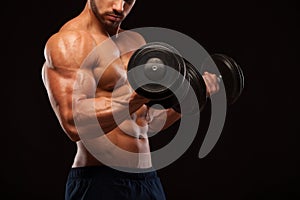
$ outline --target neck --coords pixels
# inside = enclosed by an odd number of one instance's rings
[[[106,30],[108,35],[111,36],[116,36],[117,37],[119,33],[120,29],[120,27],[119,26],[111,28],[111,30],[108,29]]]

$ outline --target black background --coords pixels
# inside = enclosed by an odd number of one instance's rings
[[[245,77],[245,88],[242,95],[235,104],[228,109],[227,117],[221,137],[209,155],[202,159],[197,156],[201,142],[200,136],[182,157],[169,166],[158,171],[165,189],[168,199],[203,199],[207,200],[226,199],[238,200],[255,199],[300,199],[299,148],[299,102],[296,97],[299,91],[298,76],[298,45],[299,9],[294,2],[285,1],[278,3],[271,1],[240,1],[236,0],[218,1],[179,1],[137,0],[136,5],[122,26],[126,29],[149,26],[162,27],[177,30],[195,39],[210,53],[225,53],[233,57],[242,67]],[[65,182],[75,151],[75,144],[70,141],[61,129],[49,103],[41,78],[41,68],[44,62],[43,49],[47,38],[58,30],[63,23],[75,16],[84,8],[85,0],[53,0],[31,1],[3,1],[1,12],[1,31],[4,44],[2,52],[2,91],[1,172],[1,199],[63,199]]]

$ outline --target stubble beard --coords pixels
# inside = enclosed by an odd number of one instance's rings
[[[90,6],[92,10],[93,13],[97,19],[103,26],[105,30],[110,34],[108,35],[112,35],[117,34],[118,31],[121,23],[120,22],[116,23],[110,22],[111,21],[106,21],[101,15],[98,10],[98,8],[94,0],[90,0]]]

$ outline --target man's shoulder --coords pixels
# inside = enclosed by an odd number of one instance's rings
[[[141,33],[138,32],[134,30],[130,30],[129,28],[129,30],[125,30],[121,29],[120,32],[122,34],[127,36],[128,37],[140,40],[144,40],[144,38]]]
[[[121,30],[120,33],[121,38],[122,38],[127,41],[130,42],[131,42],[139,46],[144,45],[146,43],[145,39],[141,33],[140,35],[140,33],[133,30]]]
[[[51,50],[55,49],[55,51],[62,52],[62,53],[66,52],[73,53],[79,52],[84,53],[81,51],[89,51],[95,47],[96,43],[92,36],[87,32],[86,31],[78,30],[61,30],[51,36],[48,40],[45,47],[46,49]]]
[[[95,42],[91,36],[87,32],[79,30],[64,30],[56,33],[51,36],[48,40],[45,46],[45,56],[47,61],[53,66],[60,66],[64,65],[69,64],[75,67],[80,64],[83,60],[88,54],[95,46]]]
[[[74,47],[74,45],[78,45],[82,46],[83,45],[95,45],[95,42],[93,38],[88,32],[81,30],[61,30],[51,35],[47,41],[46,45],[52,45],[67,46]]]

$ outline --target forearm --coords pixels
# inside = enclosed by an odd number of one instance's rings
[[[86,127],[85,130],[90,129],[89,131],[99,130],[99,125],[105,134],[109,132],[118,127],[118,125],[127,119],[131,119],[131,114],[135,112],[143,105],[148,101],[143,98],[140,98],[134,95],[133,95],[128,99],[117,99],[101,97],[98,98],[82,99],[76,102],[73,107],[74,119],[76,125],[83,126],[79,128],[83,128]]]
[[[162,130],[166,129],[172,125],[178,120],[181,118],[181,114],[177,112],[170,108],[171,109],[167,109],[166,113],[167,115],[167,119],[164,125]]]
[[[150,115],[152,115],[151,120],[149,124],[149,132],[158,132],[168,128],[181,118],[181,114],[177,112],[170,108],[169,109],[161,110],[156,110],[152,109],[152,111],[149,111]]]

